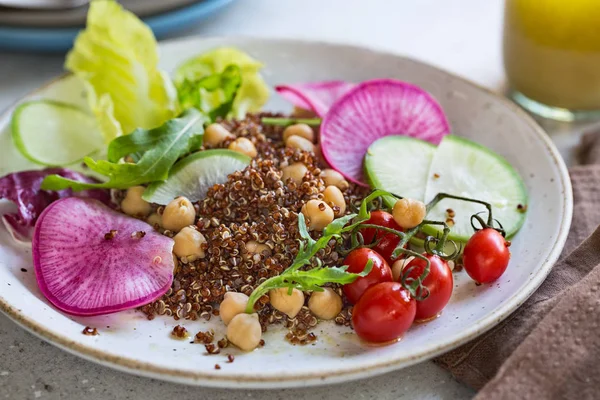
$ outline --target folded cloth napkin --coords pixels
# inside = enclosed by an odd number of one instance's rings
[[[450,370],[455,377],[479,391],[475,399],[600,399],[600,134],[586,134],[582,140],[581,165],[570,169],[574,199],[574,211],[571,229],[561,257],[543,284],[518,310],[490,331],[473,341],[437,358],[436,363]]]

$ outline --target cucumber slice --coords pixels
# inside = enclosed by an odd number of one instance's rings
[[[193,202],[203,199],[206,195],[209,188],[215,184],[226,182],[228,175],[236,171],[241,170],[250,164],[251,158],[243,154],[234,151],[223,149],[214,149],[197,152],[177,162],[172,168],[166,181],[156,182],[148,186],[143,195],[143,199],[149,202],[165,205],[178,196],[184,196]]]
[[[492,205],[493,215],[503,226],[508,237],[512,236],[521,228],[526,215],[518,209],[518,204],[527,205],[527,194],[525,186],[520,176],[504,158],[485,147],[464,138],[452,135],[444,137],[435,154],[429,172],[425,198],[428,203],[438,193],[442,192],[485,201]],[[455,241],[466,242],[474,232],[470,222],[471,215],[486,210],[484,206],[473,203],[450,199],[444,199],[428,213],[428,219],[445,221],[448,217],[447,210],[452,209],[455,214],[450,236]],[[427,234],[435,235],[442,228],[429,226],[424,229]],[[482,215],[485,219],[487,213]]]
[[[16,147],[26,158],[35,163],[48,166],[63,166],[73,164],[102,148],[105,144],[95,118],[81,109],[73,105],[52,100],[36,100],[21,104],[14,112],[11,124],[13,141]]]
[[[383,189],[398,195],[423,201],[425,196],[426,187],[429,169],[436,149],[431,143],[418,139],[406,136],[388,136],[374,141],[367,151],[364,163],[366,177],[371,187]],[[396,203],[394,199],[384,198],[387,205],[391,207]]]

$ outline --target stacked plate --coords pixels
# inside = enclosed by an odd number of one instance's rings
[[[78,32],[84,27],[88,6],[63,9],[43,10],[32,8],[18,8],[2,7],[3,1],[0,1],[0,49],[10,50],[41,51],[57,52],[69,50]],[[228,5],[234,0],[119,0],[122,5],[142,18],[152,29],[159,39],[167,35],[190,27]],[[5,3],[25,5],[29,1],[12,0]]]

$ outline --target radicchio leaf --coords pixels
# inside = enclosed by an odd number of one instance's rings
[[[108,190],[88,190],[76,193],[69,189],[55,191],[41,190],[40,186],[46,176],[56,174],[66,178],[94,184],[97,180],[75,171],[63,168],[48,168],[41,170],[31,170],[12,173],[0,178],[0,199],[5,199],[14,203],[17,207],[17,212],[3,215],[2,219],[5,225],[15,239],[21,241],[26,241],[30,240],[32,230],[39,216],[48,205],[59,199],[73,196],[80,197],[90,197],[98,200],[108,205],[110,204],[110,194]]]

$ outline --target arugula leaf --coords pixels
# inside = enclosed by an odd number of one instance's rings
[[[178,95],[180,106],[183,109],[194,107],[208,114],[212,121],[218,117],[225,118],[230,112],[239,89],[242,83],[242,77],[239,67],[235,65],[228,65],[223,72],[214,74],[195,80],[185,79],[177,84]],[[207,92],[216,92],[220,91],[222,95],[222,102],[219,104],[213,104],[207,101],[203,94]]]
[[[78,191],[94,188],[110,188],[125,189],[133,186],[166,179],[170,169],[179,157],[197,148],[202,144],[203,130],[203,125],[207,117],[195,109],[189,109],[179,117],[168,121],[160,127],[151,130],[137,129],[130,135],[118,137],[110,143],[108,151],[108,160],[101,160],[95,161],[87,156],[84,160],[85,164],[92,170],[109,178],[107,182],[96,184],[84,183],[53,175],[46,177],[42,184],[43,190],[60,190],[68,188]],[[133,163],[118,161],[129,154],[136,154],[137,162]]]

